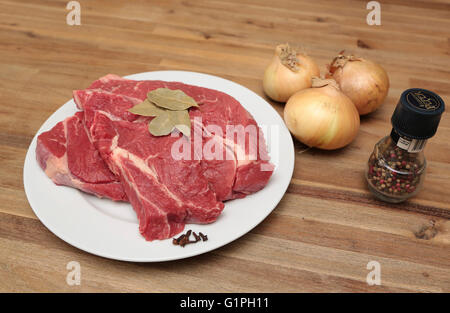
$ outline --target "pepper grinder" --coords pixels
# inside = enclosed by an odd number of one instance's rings
[[[392,128],[391,134],[383,138],[376,144],[368,162],[366,174],[369,190],[379,199],[387,202],[398,203],[414,196],[420,189],[423,183],[426,169],[426,161],[423,151],[428,139],[435,135],[445,106],[443,100],[435,93],[424,89],[414,88],[403,92],[391,118]]]

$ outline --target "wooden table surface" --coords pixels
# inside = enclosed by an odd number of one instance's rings
[[[66,25],[66,0],[0,0],[0,291],[94,291],[199,292],[320,292],[450,292],[450,84],[450,2],[446,0],[421,1],[395,0],[381,1],[381,26],[370,26],[366,23],[367,1],[270,1],[266,0],[94,1],[81,0],[81,26]],[[345,149],[329,152],[309,149],[296,141],[295,171],[287,193],[272,214],[251,232],[234,242],[212,252],[188,259],[162,263],[135,264],[110,260],[88,254],[67,244],[48,231],[33,213],[24,193],[22,175],[25,154],[36,131],[51,114],[71,97],[71,90],[86,87],[94,80],[108,73],[123,75],[147,71],[176,69],[209,73],[235,81],[263,96],[262,76],[277,44],[287,42],[300,46],[320,64],[322,72],[335,54],[343,49],[376,61],[388,71],[392,87],[384,104],[378,111],[362,119],[360,131],[355,141]],[[428,88],[440,94],[448,106],[436,135],[427,145],[428,172],[425,186],[418,196],[404,204],[392,205],[375,200],[369,193],[363,175],[367,159],[375,143],[390,131],[390,117],[402,90],[412,87]],[[381,264],[381,286],[370,286],[366,283],[367,263],[372,260]],[[71,286],[66,283],[67,265],[72,260],[81,264],[81,286]],[[281,114],[284,105],[270,102]],[[419,236],[426,228],[431,236]]]

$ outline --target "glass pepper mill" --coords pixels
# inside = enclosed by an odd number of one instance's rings
[[[436,93],[423,89],[413,88],[403,92],[391,118],[392,130],[390,134],[382,139],[376,144],[368,162],[366,174],[369,190],[379,199],[393,203],[399,203],[415,195],[423,184],[426,166],[426,161],[423,151],[427,140],[435,134],[445,107],[443,100]]]

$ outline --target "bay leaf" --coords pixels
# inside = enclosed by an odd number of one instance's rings
[[[151,134],[155,136],[163,136],[167,135],[171,133],[175,126],[171,117],[171,116],[168,111],[164,111],[164,112],[155,117],[152,121],[150,121],[148,125],[148,129]]]
[[[164,108],[171,110],[178,111],[185,110],[193,106],[197,107],[198,105],[195,100],[191,97],[187,95],[181,90],[173,90],[166,88],[159,88],[151,91],[147,94],[148,100],[149,100],[158,106]]]
[[[160,115],[165,112],[165,110],[160,108],[147,99],[142,102],[136,105],[132,108],[128,110],[130,112],[137,115],[146,116],[156,116]]]
[[[174,124],[175,128],[176,128],[187,137],[190,137],[191,131],[191,123],[188,111],[186,110],[182,110],[184,111],[170,111],[169,113]]]
[[[183,134],[188,137],[190,137],[191,129],[191,123],[188,112],[186,110],[178,111],[173,111],[167,110],[161,114],[156,117],[149,123],[148,128],[151,134],[155,136],[164,136],[169,134],[176,128]]]

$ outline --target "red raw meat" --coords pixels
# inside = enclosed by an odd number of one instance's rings
[[[36,154],[38,162],[47,175],[58,185],[64,185],[76,188],[95,195],[101,198],[105,197],[115,200],[127,201],[126,195],[121,184],[107,166],[90,140],[83,122],[84,112],[79,112],[74,115],[57,124],[50,130],[38,135]]]
[[[215,221],[223,209],[222,201],[244,197],[263,188],[267,183],[273,171],[273,166],[269,161],[262,133],[252,116],[232,97],[222,92],[176,82],[129,80],[110,74],[94,82],[88,89],[74,91],[74,99],[79,109],[84,110],[58,124],[50,131],[39,136],[37,150],[38,161],[47,174],[55,183],[71,186],[97,195],[119,200],[129,199],[139,218],[141,234],[148,240],[169,238],[182,231],[185,223],[209,223]],[[152,118],[133,115],[128,109],[141,102],[152,89],[165,88],[181,90],[196,100],[200,107],[189,109],[192,127],[190,139],[179,134],[157,137],[150,135],[147,128],[148,121]],[[190,160],[175,160],[171,150],[175,143],[181,142],[191,148]],[[254,131],[244,134],[245,140],[240,141],[238,137],[226,137],[229,125],[237,125]],[[208,158],[203,152],[209,151],[216,155],[221,147],[221,160]],[[200,151],[194,141],[200,137]]]
[[[203,176],[200,161],[192,160],[175,160],[171,155],[171,146],[178,140],[189,140],[180,135],[176,137],[170,136],[155,137],[150,134],[146,122],[131,122],[115,119],[111,114],[97,110],[91,130],[92,137],[103,158],[112,170],[120,179],[140,222],[140,232],[148,240],[170,238],[183,230],[185,223],[209,223],[215,221],[223,209],[224,204],[216,199],[216,195],[209,187],[207,179]],[[86,105],[85,109],[90,110]]]
[[[263,188],[267,183],[273,171],[273,165],[269,162],[264,137],[255,120],[241,105],[236,99],[222,92],[210,89],[185,84],[177,82],[153,81],[137,81],[125,79],[113,74],[109,74],[92,83],[88,90],[82,91],[74,91],[74,98],[79,108],[83,107],[83,98],[80,94],[96,90],[125,96],[129,99],[134,98],[138,102],[145,99],[149,91],[159,88],[179,89],[196,100],[200,105],[198,109],[192,107],[189,112],[193,125],[195,116],[202,119],[200,127],[204,130],[202,146],[211,140],[224,144],[223,153],[229,157],[222,160],[208,160],[204,158],[202,164],[209,181],[219,200],[226,200],[244,197]],[[254,134],[246,134],[244,144],[234,137],[230,140],[226,137],[228,125],[239,125],[243,127],[254,127]],[[208,131],[208,126],[217,126],[221,129],[222,137]]]

